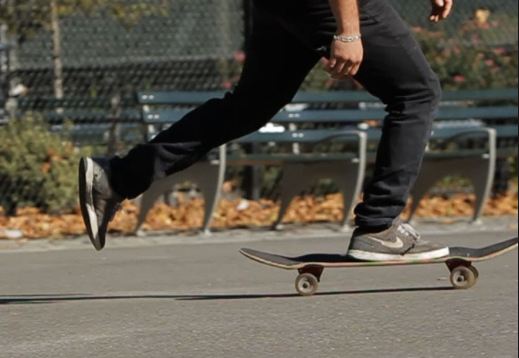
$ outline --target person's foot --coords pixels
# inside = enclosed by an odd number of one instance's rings
[[[90,239],[96,250],[102,250],[105,245],[106,234],[109,222],[113,219],[123,200],[123,198],[114,192],[110,184],[110,171],[109,160],[104,158],[87,158],[80,159],[79,168],[79,194],[81,213]]]
[[[450,255],[449,248],[424,241],[414,228],[410,225],[397,220],[390,228],[380,232],[375,232],[359,228],[354,231],[347,254],[348,256],[357,260],[368,261],[403,261],[426,260],[445,257]]]

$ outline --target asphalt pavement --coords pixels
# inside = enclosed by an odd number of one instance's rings
[[[267,267],[244,258],[237,252],[242,246],[294,255],[312,252],[343,252],[348,240],[335,235],[298,240],[252,240],[184,241],[173,244],[158,244],[129,247],[110,246],[100,254],[88,247],[76,249],[0,252],[0,357],[67,357],[287,357],[518,357],[518,261],[516,252],[477,265],[481,274],[478,284],[469,291],[451,290],[446,267],[439,265],[351,269],[333,269],[325,271],[318,295],[309,298],[299,297],[293,287],[296,273]],[[515,229],[501,232],[460,232],[450,235],[430,235],[429,239],[447,244],[478,247],[518,235]]]

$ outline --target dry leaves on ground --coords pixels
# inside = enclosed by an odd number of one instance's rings
[[[52,216],[41,212],[34,208],[20,209],[15,217],[6,217],[0,209],[0,239],[11,237],[13,232],[18,236],[31,239],[66,236],[75,236],[84,234],[84,226],[78,211],[68,215]],[[245,227],[270,226],[276,218],[279,208],[275,202],[268,200],[251,201],[243,199],[222,200],[214,217],[212,226],[219,229]],[[179,196],[178,204],[172,207],[159,202],[149,213],[142,229],[149,231],[189,230],[201,227],[203,222],[204,202],[201,198],[189,199]],[[286,223],[339,222],[342,218],[342,194],[334,194],[323,197],[307,196],[295,198],[282,222]],[[415,216],[422,218],[441,217],[447,218],[473,215],[474,194],[457,194],[447,197],[438,196],[423,198]],[[509,215],[518,215],[518,196],[516,192],[490,199],[485,208],[484,215],[490,216]],[[110,226],[110,232],[125,234],[132,233],[137,222],[138,208],[133,202],[126,202]],[[404,214],[408,214],[409,208]]]

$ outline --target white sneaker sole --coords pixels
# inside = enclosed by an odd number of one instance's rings
[[[94,164],[91,158],[83,158],[80,167],[80,176],[79,180],[80,184],[80,203],[84,219],[91,242],[97,250],[101,250],[102,248],[100,241],[98,238],[99,229],[99,225],[93,202],[93,194],[92,192],[94,176],[93,170]]]
[[[347,255],[355,259],[363,261],[419,261],[437,259],[450,256],[450,249],[447,247],[436,250],[420,253],[400,255],[398,254],[389,254],[370,252],[358,250],[352,250],[348,251]]]

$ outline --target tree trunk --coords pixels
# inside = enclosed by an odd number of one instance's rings
[[[53,52],[54,83],[54,94],[57,99],[62,99],[64,96],[64,90],[63,86],[64,82],[63,69],[62,53],[61,42],[61,32],[59,18],[59,10],[57,0],[51,0],[50,4],[51,6],[51,28],[52,32]]]

